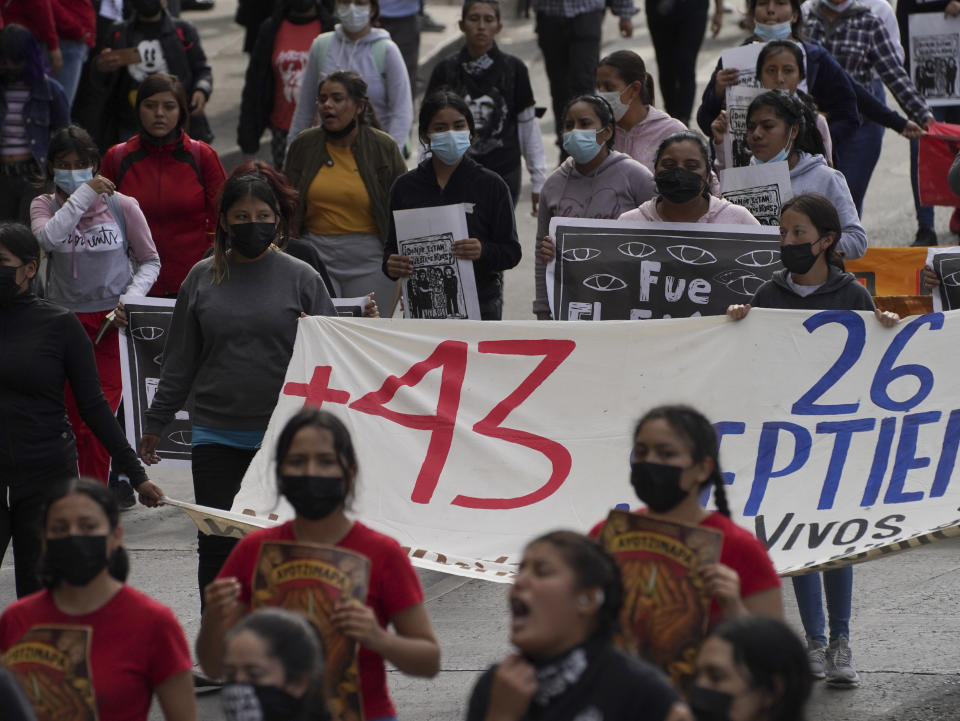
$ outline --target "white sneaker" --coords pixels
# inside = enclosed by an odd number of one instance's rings
[[[853,664],[852,655],[848,640],[844,636],[829,644],[826,656],[826,685],[837,688],[855,688],[859,686],[860,680]]]
[[[826,677],[826,663],[827,647],[821,642],[807,636],[807,649],[810,674],[814,679],[821,680]]]

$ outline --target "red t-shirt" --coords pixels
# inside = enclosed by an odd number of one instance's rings
[[[310,48],[313,41],[322,31],[322,22],[318,19],[312,22],[304,24],[296,24],[286,20],[282,21],[276,34],[271,62],[274,76],[274,90],[273,107],[269,120],[272,125],[282,130],[289,130],[291,121],[300,92],[302,74],[306,66]]]
[[[154,689],[173,676],[192,668],[191,656],[184,632],[170,609],[129,586],[125,586],[100,609],[85,615],[69,615],[58,609],[50,591],[44,590],[25,597],[9,605],[0,617],[0,653],[4,653],[34,625],[55,624],[92,627],[90,662],[98,712],[100,721],[147,721]]]
[[[739,574],[741,598],[745,598],[759,592],[779,587],[781,582],[765,548],[755,536],[718,512],[713,512],[699,524],[723,532],[723,542],[719,561]],[[710,619],[710,627],[715,626],[722,621],[722,612],[717,601],[713,600],[711,604]],[[601,521],[594,526],[589,533],[591,538],[597,538],[606,521]]]
[[[385,629],[390,620],[400,612],[423,602],[423,595],[419,580],[408,557],[394,539],[370,529],[359,522],[354,522],[350,530],[336,546],[365,555],[371,561],[370,586],[366,602],[373,610],[381,626]],[[236,577],[241,583],[240,601],[249,607],[251,600],[251,586],[257,559],[262,543],[266,541],[296,541],[292,520],[277,527],[255,531],[244,537],[233,550],[219,573],[218,578]],[[388,693],[384,661],[379,655],[361,646],[358,653],[358,665],[365,718],[372,719],[394,716],[396,712]]]

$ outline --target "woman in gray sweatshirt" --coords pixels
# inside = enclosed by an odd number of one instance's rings
[[[188,274],[179,291],[164,354],[162,376],[149,410],[145,414],[144,432],[140,442],[140,456],[148,465],[159,461],[156,450],[162,432],[193,393],[191,446],[194,490],[197,504],[229,510],[246,470],[262,440],[289,364],[300,315],[337,315],[321,276],[311,266],[278,250],[281,212],[277,199],[264,177],[250,174],[231,177],[223,188],[213,256],[197,263]],[[198,534],[198,579],[202,600],[204,587],[214,579],[236,540]]]

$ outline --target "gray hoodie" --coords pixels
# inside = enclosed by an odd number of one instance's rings
[[[828,166],[823,156],[798,152],[798,162],[790,172],[792,191],[794,196],[804,193],[817,193],[829,199],[838,212],[842,228],[842,234],[837,244],[837,248],[844,253],[845,258],[849,260],[861,257],[867,249],[867,237],[854,204],[845,178],[841,172]]]
[[[773,277],[761,286],[751,301],[751,306],[765,308],[811,310],[856,310],[871,311],[875,309],[872,297],[865,287],[856,280],[855,276],[830,265],[826,282],[807,297],[801,297],[790,286],[785,269],[774,272]]]
[[[344,33],[341,25],[337,25],[330,40],[319,41],[328,34],[319,35],[313,42],[301,80],[301,86],[287,141],[287,150],[299,132],[315,125],[317,91],[322,78],[341,69],[357,72],[369,86],[367,92],[382,130],[392,136],[401,149],[406,142],[413,122],[412,96],[407,72],[401,53],[387,31],[380,28],[371,28],[370,32],[355,41],[350,40]],[[373,47],[378,42],[386,43],[385,51],[380,50],[384,59],[381,73]],[[320,67],[320,45],[329,43],[322,67]]]
[[[608,156],[594,172],[586,176],[579,174],[572,158],[568,158],[547,178],[541,191],[538,218],[537,242],[549,233],[550,222],[553,216],[599,219],[618,219],[623,213],[634,209],[654,196],[656,191],[653,175],[647,168],[624,153],[611,150]],[[535,253],[535,283],[536,293],[533,305],[533,313],[549,312],[548,296],[545,277],[545,265]]]

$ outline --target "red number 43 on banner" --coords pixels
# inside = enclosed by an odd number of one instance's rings
[[[368,393],[351,403],[349,392],[330,387],[331,366],[317,366],[309,383],[286,383],[283,390],[284,395],[305,397],[305,406],[321,407],[325,403],[343,404],[355,411],[382,417],[406,428],[430,432],[430,441],[411,496],[413,502],[425,504],[430,502],[437,486],[452,445],[467,363],[468,343],[461,341],[446,340],[438,344],[428,358],[413,365],[401,376],[389,376],[379,390]],[[474,433],[525,447],[543,454],[552,464],[551,476],[541,487],[525,495],[512,498],[481,498],[459,495],[452,500],[453,505],[477,509],[512,509],[535,504],[556,492],[569,475],[572,463],[569,451],[562,445],[548,438],[502,425],[511,412],[519,406],[560,366],[577,346],[573,340],[545,339],[483,341],[478,344],[478,353],[523,356],[543,356],[543,360],[513,391],[472,427]],[[413,387],[419,384],[425,375],[436,368],[443,368],[435,413],[429,415],[398,412],[385,407],[403,386]]]

